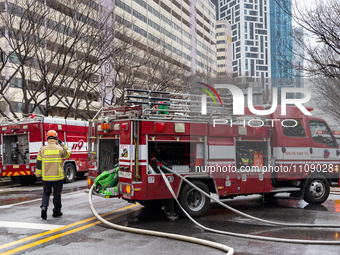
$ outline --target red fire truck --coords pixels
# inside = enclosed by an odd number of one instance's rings
[[[269,198],[280,192],[288,192],[292,198],[302,199],[311,204],[321,204],[328,198],[331,186],[339,186],[339,151],[337,143],[326,122],[320,118],[304,115],[297,107],[287,106],[287,115],[281,115],[281,107],[268,116],[259,116],[252,114],[247,107],[244,116],[230,116],[213,105],[207,115],[201,115],[199,107],[189,108],[179,111],[176,104],[168,103],[164,98],[150,97],[150,91],[137,91],[147,94],[143,96],[129,96],[133,98],[143,99],[147,101],[126,101],[134,103],[134,107],[109,108],[101,110],[98,120],[89,123],[89,185],[93,184],[96,177],[102,172],[113,169],[118,163],[119,171],[119,191],[112,194],[131,202],[137,202],[148,207],[162,207],[163,205],[171,211],[174,205],[175,212],[181,213],[173,203],[174,199],[161,176],[158,165],[164,165],[183,176],[208,193],[215,193],[221,198],[232,198],[239,195],[261,194]],[[164,171],[166,176],[183,208],[192,216],[197,217],[203,215],[209,208],[210,200],[172,173]],[[150,100],[158,100],[169,106],[165,115],[151,108],[155,102]],[[326,132],[315,132],[322,129]],[[264,110],[263,106],[256,108]],[[196,104],[197,100],[190,101]]]
[[[36,181],[35,170],[36,159],[40,148],[47,143],[46,132],[52,128],[58,132],[58,136],[73,153],[67,160],[64,160],[65,178],[65,182],[73,182],[76,176],[83,176],[87,171],[87,146],[88,122],[39,116],[32,114],[30,117],[19,120],[13,120],[3,119],[0,124],[1,142],[0,176],[9,176],[13,182],[19,182],[22,184],[32,184]]]

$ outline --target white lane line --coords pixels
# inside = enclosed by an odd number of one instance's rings
[[[18,222],[0,221],[0,229],[1,227],[10,228],[21,228],[30,229],[49,230],[53,230],[65,226],[63,225],[46,224],[34,223]]]
[[[41,201],[42,199],[43,198],[38,198],[40,199],[37,199],[21,202],[15,204],[0,206],[0,209],[6,208],[10,208],[14,206],[19,205],[25,204],[37,201]],[[75,192],[64,194],[62,194],[62,198],[66,196],[78,193],[82,193],[83,192],[85,195],[85,191],[83,190],[81,191],[77,191]],[[50,197],[53,198],[53,196]]]

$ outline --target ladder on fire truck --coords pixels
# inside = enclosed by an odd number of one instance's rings
[[[0,125],[14,125],[18,124],[25,123],[32,121],[42,120],[43,116],[41,115],[37,115],[32,113],[30,114],[23,114],[23,118],[13,119],[6,117],[1,118],[0,123]]]
[[[145,90],[141,89],[125,88],[125,103],[132,104],[132,107],[105,107],[101,108],[89,123],[89,136],[88,149],[89,147],[88,161],[93,163],[94,168],[89,170],[96,170],[98,166],[96,164],[98,157],[98,122],[103,123],[109,123],[113,120],[124,119],[157,119],[161,118],[165,121],[209,122],[213,119],[223,119],[227,120],[236,118],[232,114],[232,96],[229,91],[225,92],[223,97],[219,97],[219,105],[216,101],[216,98],[210,93],[208,98],[205,94],[178,93],[172,92]],[[202,100],[204,100],[206,107],[206,114],[202,114]]]
[[[174,120],[195,121],[201,121],[205,122],[215,118],[231,118],[232,114],[232,97],[230,93],[223,97],[219,97],[221,106],[218,104],[212,94],[208,98],[204,93],[202,98],[201,94],[180,93],[160,91],[156,91],[126,88],[124,91],[132,93],[126,95],[127,100],[124,102],[143,107],[142,114],[140,117],[143,119],[159,119],[160,116],[165,120],[170,121]],[[203,105],[206,105],[206,113],[202,115]],[[159,96],[152,96],[153,93]],[[204,100],[205,103],[201,102]]]

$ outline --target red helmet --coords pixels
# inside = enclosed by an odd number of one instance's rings
[[[54,130],[49,130],[47,133],[47,139],[54,138],[52,139],[57,139],[58,135],[56,131]]]

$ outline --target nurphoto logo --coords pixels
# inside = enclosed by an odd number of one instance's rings
[[[286,105],[295,105],[303,114],[308,115],[312,114],[302,105],[308,102],[311,98],[311,94],[309,90],[304,88],[281,88],[281,115],[286,115]],[[215,84],[214,88],[210,85],[199,82],[199,84],[203,85],[213,91],[219,100],[221,107],[223,106],[221,98],[215,89],[227,89],[231,92],[233,100],[232,102],[233,106],[233,115],[244,115],[244,101],[245,103],[244,95],[241,89],[234,85],[226,84]],[[272,104],[270,109],[262,110],[255,109],[253,103],[253,93],[252,88],[249,87],[247,90],[248,96],[248,107],[251,113],[255,115],[268,115],[272,113],[276,110],[278,105],[277,92],[277,88],[272,88],[273,92],[272,97]],[[207,112],[207,95],[202,93],[201,98],[202,105],[201,106],[201,114],[206,116]],[[287,93],[301,93],[305,94],[305,98],[286,98]],[[217,104],[215,99],[211,92],[204,88],[197,87],[201,90],[207,93],[213,100],[217,107]]]

